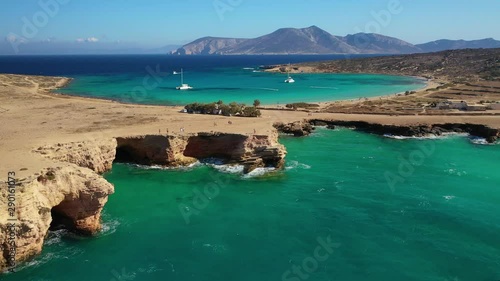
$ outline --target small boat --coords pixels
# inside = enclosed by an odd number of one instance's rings
[[[173,71],[173,75],[178,75],[179,73],[177,71]]]
[[[184,83],[183,76],[183,69],[181,69],[181,86],[176,87],[177,90],[189,90],[194,88],[190,86],[189,85]]]
[[[290,75],[290,70],[291,64],[289,64],[289,68],[287,68],[287,72],[288,76],[286,80],[283,82],[288,83],[295,83],[295,81]]]

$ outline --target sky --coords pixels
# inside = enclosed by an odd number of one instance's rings
[[[205,36],[252,38],[267,34],[284,27],[300,28],[315,25],[335,35],[343,36],[360,32],[377,33],[398,38],[414,44],[423,43],[439,39],[462,39],[469,40],[487,38],[500,39],[500,0],[303,0],[0,0],[0,55],[30,48],[40,50],[86,50],[90,52],[105,49],[126,51],[141,50],[155,51],[172,48]]]

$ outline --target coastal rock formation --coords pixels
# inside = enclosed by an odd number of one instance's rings
[[[187,144],[187,138],[182,136],[178,137],[174,136],[148,135],[143,136],[139,136],[123,137],[117,138],[117,150],[115,162],[128,163],[132,163],[144,165],[160,165],[172,167],[187,165],[195,162],[196,158],[185,157],[183,153]]]
[[[145,165],[160,165],[172,167],[182,166],[191,164],[201,159],[212,158],[218,158],[223,160],[228,164],[241,164],[245,166],[245,172],[249,172],[256,168],[261,167],[270,166],[278,168],[282,167],[286,153],[284,147],[277,142],[278,135],[274,133],[269,135],[261,136],[250,136],[235,134],[209,133],[198,133],[198,134],[187,136],[159,136],[153,135],[129,137],[125,138],[117,138],[117,150],[116,161],[121,162],[142,164]]]
[[[93,235],[101,229],[100,218],[101,211],[107,201],[108,196],[114,192],[114,187],[99,175],[89,169],[70,164],[65,167],[44,170],[38,177],[34,176],[17,183],[15,199],[15,215],[17,219],[14,232],[16,248],[9,247],[8,238],[12,228],[8,231],[9,225],[8,218],[3,211],[0,222],[0,244],[3,250],[3,254],[0,258],[0,271],[11,265],[8,261],[8,257],[13,256],[17,263],[27,260],[41,252],[44,240],[50,227],[61,227],[86,235]],[[6,196],[0,196],[1,206],[7,206],[7,200]],[[7,183],[3,182],[0,186],[3,190],[7,190]]]
[[[11,266],[9,258],[14,256],[17,263],[28,260],[41,252],[44,240],[50,229],[66,229],[84,235],[95,235],[101,228],[101,212],[110,194],[114,193],[114,187],[99,174],[110,170],[114,161],[150,165],[156,164],[173,167],[190,164],[200,159],[214,157],[220,158],[228,164],[242,164],[246,173],[260,167],[284,167],[285,147],[278,143],[278,133],[274,132],[268,135],[246,135],[215,133],[204,133],[182,136],[168,136],[154,135],[138,136],[50,145],[37,148],[34,152],[54,161],[54,165],[17,183],[15,200],[17,221],[14,232],[10,231],[8,217],[4,212],[0,212],[0,243],[3,253],[0,257],[0,272]],[[7,193],[8,183],[0,182],[1,193],[0,202],[2,206],[7,206],[8,200]],[[15,232],[16,248],[9,247],[9,236]]]
[[[59,143],[55,145],[40,147],[33,152],[40,153],[45,157],[60,162],[66,162],[75,164],[78,166],[88,168],[98,173],[102,173],[111,170],[113,161],[115,158],[117,142],[112,138],[110,139],[96,140],[63,144]]]
[[[286,134],[291,134],[297,137],[310,135],[314,129],[314,127],[309,123],[307,122],[297,121],[295,122],[286,124],[281,122],[276,123],[273,125],[278,131],[278,132]]]
[[[385,134],[397,136],[419,137],[423,137],[431,135],[439,136],[445,133],[467,133],[479,137],[485,138],[490,143],[496,142],[500,137],[500,130],[483,125],[473,124],[450,124],[414,125],[407,126],[385,125],[374,123],[370,123],[362,121],[347,121],[325,120],[319,120],[315,119],[310,121],[311,124],[317,126],[323,126],[326,124],[330,127],[340,126],[345,127],[352,127],[367,132],[381,135],[385,135]]]

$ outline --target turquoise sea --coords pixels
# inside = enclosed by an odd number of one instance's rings
[[[499,175],[500,148],[496,146],[473,144],[467,137],[453,136],[435,140],[396,140],[345,129],[335,130],[319,129],[314,135],[304,138],[281,137],[281,141],[288,149],[287,163],[284,171],[253,177],[223,172],[211,166],[203,165],[181,170],[161,170],[118,164],[105,177],[116,185],[116,194],[112,195],[104,211],[105,231],[96,238],[79,238],[63,232],[51,233],[42,255],[14,275],[3,276],[5,280],[220,280],[405,280],[438,281],[472,280],[491,281],[500,279],[500,204]],[[322,250],[318,253],[326,260],[313,262],[319,238],[327,242],[329,236],[333,247],[332,253]],[[294,274],[282,275],[295,266],[300,267],[306,279]],[[412,168],[399,172],[400,164],[413,161]],[[403,178],[395,184],[387,179],[388,174]],[[190,213],[188,223],[183,217]],[[208,194],[209,200],[199,194]]]
[[[259,66],[345,58],[341,55],[319,56],[167,56],[163,55],[125,56],[54,56],[0,57],[0,73],[8,73],[63,76],[74,78],[73,82],[67,87],[57,92],[66,94],[110,99],[124,102],[167,105],[183,105],[194,102],[215,102],[222,99],[225,103],[236,102],[250,104],[257,98],[264,104],[271,105],[298,102],[316,102],[346,99],[354,99],[399,93],[424,87],[426,82],[417,78],[382,75],[318,74],[292,74],[297,83],[291,84],[283,83],[288,75],[263,72]],[[178,72],[184,68],[184,82],[195,88],[189,91],[179,91],[174,89],[181,84],[181,75],[173,75],[174,71]]]
[[[104,176],[115,185],[116,193],[110,197],[103,214],[104,230],[98,237],[82,238],[64,231],[50,232],[41,255],[19,268],[17,273],[0,276],[1,280],[76,281],[236,280],[299,280],[452,281],[500,281],[500,165],[500,145],[479,145],[467,136],[451,136],[435,139],[393,139],[347,129],[330,130],[319,128],[312,136],[301,138],[282,136],[279,141],[287,147],[286,170],[242,176],[236,168],[204,164],[182,169],[163,169],[117,164]],[[342,84],[352,84],[352,91],[345,90],[346,97],[353,98],[369,95],[371,89],[387,94],[405,87],[412,90],[421,86],[414,79],[382,76],[326,75],[297,75],[297,99],[309,100],[315,94],[313,89],[303,85],[329,85],[340,89]],[[242,68],[254,66],[246,61],[223,66],[217,71],[207,63],[209,71],[195,70],[185,73],[193,86],[212,83],[225,75],[233,77],[228,83],[247,86],[260,80],[266,87],[275,80],[280,93],[285,92],[282,77],[274,74],[253,74],[252,70]],[[84,95],[102,94],[110,98],[130,86],[128,81],[140,81],[142,71],[132,75],[119,73],[120,63],[114,62],[113,71],[107,69],[98,75],[91,75],[92,70],[74,71],[66,75],[77,78],[71,89],[86,89]],[[190,98],[183,96],[176,100],[168,97],[169,90],[158,88],[154,92],[158,99],[135,100],[147,103],[187,103]],[[276,91],[260,92],[266,103],[278,103]],[[207,100],[224,98],[213,94],[225,92],[204,89]],[[232,97],[250,91],[246,86],[234,86]],[[51,58],[58,62],[60,73],[65,71],[64,58]],[[241,102],[261,97],[241,95]],[[63,75],[40,68],[41,74]],[[101,62],[101,68],[94,67],[94,72],[110,66]],[[162,87],[171,88],[166,79]],[[314,96],[321,101],[326,95]],[[206,88],[230,87],[213,85]],[[130,61],[119,59],[125,65]],[[97,81],[95,88],[90,81]]]
[[[75,80],[68,87],[57,91],[61,93],[103,98],[134,103],[142,103],[168,105],[183,105],[195,102],[215,102],[221,99],[227,103],[235,101],[241,103],[252,104],[255,99],[259,99],[263,104],[272,105],[296,102],[317,102],[377,96],[393,94],[424,87],[425,81],[407,77],[382,75],[336,74],[292,74],[297,83],[291,84],[283,83],[287,76],[283,74],[268,73],[257,70],[258,66],[244,68],[230,68],[213,70],[189,71],[184,71],[184,82],[189,83],[193,90],[179,92],[175,88],[181,84],[179,75],[174,75],[170,73],[159,76],[141,76],[133,73],[109,76],[75,76]],[[108,86],[112,82],[112,87]]]

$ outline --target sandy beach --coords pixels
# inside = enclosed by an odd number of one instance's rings
[[[0,114],[2,118],[2,129],[0,133],[0,149],[4,160],[0,165],[0,174],[5,174],[9,171],[15,171],[20,178],[27,177],[45,168],[65,163],[55,163],[34,152],[38,147],[57,144],[117,137],[153,134],[165,135],[186,134],[211,131],[249,135],[254,133],[264,135],[269,134],[273,129],[272,125],[276,122],[291,122],[314,118],[353,121],[364,121],[372,123],[404,125],[450,123],[461,123],[482,124],[496,128],[500,128],[500,116],[399,116],[356,114],[310,113],[299,111],[273,110],[264,110],[261,118],[245,118],[204,115],[195,115],[180,113],[181,107],[153,106],[126,104],[110,101],[54,94],[50,91],[69,82],[67,78],[11,75],[0,75]]]

